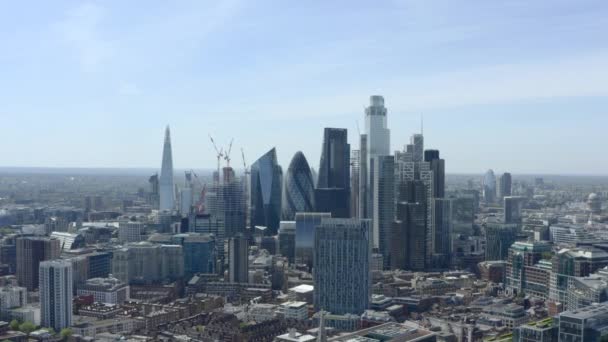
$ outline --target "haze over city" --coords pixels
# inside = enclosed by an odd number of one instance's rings
[[[59,1],[47,2],[25,1],[0,3],[0,116],[2,123],[0,166],[159,168],[164,126],[172,127],[175,168],[214,168],[216,158],[207,135],[211,133],[223,147],[234,137],[236,168],[241,165],[238,155],[242,146],[250,162],[275,145],[280,163],[286,168],[295,151],[302,150],[313,167],[318,167],[323,127],[347,127],[351,144],[357,143],[357,122],[361,131],[369,95],[384,95],[388,112],[388,122],[392,129],[391,150],[401,150],[411,133],[420,131],[420,118],[423,114],[426,143],[441,150],[448,163],[448,173],[481,173],[488,169],[537,174],[608,174],[608,159],[590,157],[605,155],[604,129],[608,126],[608,47],[606,41],[608,6],[605,1],[406,1],[356,2],[184,1],[174,4],[151,2],[143,9],[136,3],[120,1],[88,2]]]

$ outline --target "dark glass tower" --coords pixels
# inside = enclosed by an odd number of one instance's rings
[[[315,191],[315,203],[317,212],[331,212],[333,217],[339,217],[348,218],[350,215],[350,146],[347,142],[347,129],[325,128],[323,146],[321,155],[317,187]]]
[[[424,154],[425,162],[430,163],[430,168],[433,173],[433,183],[432,198],[441,198],[445,197],[445,160],[440,158],[440,154],[438,150],[425,150]]]
[[[294,220],[296,212],[310,212],[314,211],[314,184],[312,174],[308,163],[302,152],[298,151],[292,159],[286,174],[285,180],[283,200],[283,219],[291,221]]]
[[[282,185],[283,175],[281,167],[277,163],[276,149],[273,148],[257,160],[251,167],[251,226],[265,226],[269,235],[275,235],[279,227],[281,214],[282,194]]]
[[[511,196],[512,194],[512,177],[510,173],[506,172],[499,178],[498,196],[501,200],[505,197],[507,196]]]

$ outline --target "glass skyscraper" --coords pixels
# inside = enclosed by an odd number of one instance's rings
[[[369,263],[371,258],[370,229],[370,221],[357,219],[339,219],[329,218],[324,220],[315,228],[314,239],[314,267],[313,271],[314,291],[313,295],[315,311],[323,310],[338,315],[352,314],[360,315],[367,309],[371,298],[371,283]]]
[[[265,226],[269,235],[275,235],[279,227],[281,215],[283,174],[282,169],[277,162],[276,149],[273,148],[257,160],[251,167],[251,180],[250,184],[251,188],[251,226]]]
[[[488,204],[490,203],[494,203],[496,199],[496,193],[497,195],[496,186],[497,186],[496,182],[496,178],[494,173],[491,169],[486,172],[484,177],[483,184],[483,194],[484,202]]]
[[[325,128],[323,144],[321,155],[317,187],[315,191],[315,204],[317,212],[331,212],[333,217],[341,217],[346,218],[350,217],[350,146],[347,142],[347,130],[336,128]]]
[[[175,193],[173,173],[172,150],[171,145],[170,130],[168,126],[166,128],[163,149],[161,171],[159,181],[159,210],[173,210],[175,206]]]
[[[314,183],[309,165],[303,153],[298,151],[292,159],[286,174],[285,179],[283,201],[283,220],[294,220],[296,212],[310,212],[314,211]]]
[[[295,218],[295,226],[296,230],[295,235],[295,249],[296,263],[307,264],[310,269],[313,265],[314,234],[315,227],[319,225],[323,219],[331,218],[331,213],[296,213]]]

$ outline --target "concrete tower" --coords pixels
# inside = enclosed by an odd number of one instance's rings
[[[45,327],[51,327],[57,332],[72,325],[72,305],[73,283],[73,276],[72,263],[68,260],[61,260],[56,260],[40,262],[39,273],[39,281],[41,312],[41,325]]]

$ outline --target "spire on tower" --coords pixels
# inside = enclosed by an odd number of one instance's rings
[[[422,136],[423,135],[424,123],[423,119],[423,115],[421,112],[420,116],[421,132]]]

